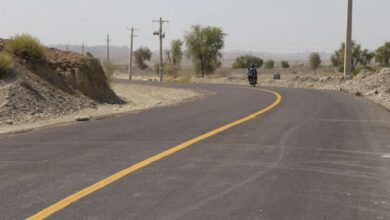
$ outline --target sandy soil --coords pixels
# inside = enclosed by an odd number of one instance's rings
[[[177,104],[182,102],[191,101],[205,96],[209,93],[202,91],[197,91],[182,89],[164,88],[151,86],[135,85],[113,84],[112,87],[118,96],[127,101],[127,104],[117,105],[106,104],[102,105],[98,105],[94,108],[86,108],[74,113],[67,114],[63,116],[54,116],[43,119],[32,120],[25,122],[20,122],[11,125],[5,124],[0,124],[0,135],[8,134],[21,133],[33,130],[39,128],[47,127],[62,126],[71,123],[76,123],[76,118],[85,118],[91,120],[101,119],[103,118],[120,116],[124,114],[133,113],[153,108]]]

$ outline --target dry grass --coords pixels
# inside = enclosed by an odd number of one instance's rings
[[[45,57],[45,52],[44,47],[43,47],[38,39],[28,34],[22,34],[20,35],[16,35],[9,40],[6,45],[6,49],[10,52],[17,56],[27,60],[43,60]]]
[[[9,55],[4,52],[1,52],[0,55],[0,77],[8,72],[12,69],[12,59]]]
[[[181,71],[174,75],[167,75],[166,79],[168,82],[172,82],[187,83],[191,83],[191,81],[192,77],[190,72],[185,71]]]

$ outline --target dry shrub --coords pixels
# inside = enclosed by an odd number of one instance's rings
[[[7,54],[3,52],[1,52],[0,55],[0,77],[1,77],[12,69],[12,58]]]
[[[166,79],[168,82],[172,82],[187,83],[191,83],[191,78],[192,78],[190,73],[182,71],[178,72],[173,76],[174,75],[167,75]]]
[[[6,45],[6,49],[10,52],[14,54],[14,55],[27,60],[34,61],[44,60],[45,56],[45,52],[44,47],[43,47],[38,39],[28,34],[22,34],[20,35],[16,35],[9,40]]]

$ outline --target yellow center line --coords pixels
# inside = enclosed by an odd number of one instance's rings
[[[27,218],[27,220],[37,220],[44,219],[75,202],[105,187],[136,171],[149,165],[155,162],[167,157],[192,145],[213,136],[238,125],[246,122],[255,118],[264,113],[269,111],[277,106],[281,101],[282,97],[279,93],[269,90],[261,89],[257,89],[275,95],[276,99],[271,105],[259,111],[233,122],[211,131],[178,145],[142,161],[118,172],[106,178],[63,199],[57,202],[33,215]]]

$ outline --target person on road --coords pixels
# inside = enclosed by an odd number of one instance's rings
[[[254,87],[256,86],[257,82],[257,71],[254,64],[253,66],[252,64],[252,66],[248,68],[248,80],[251,86]]]

